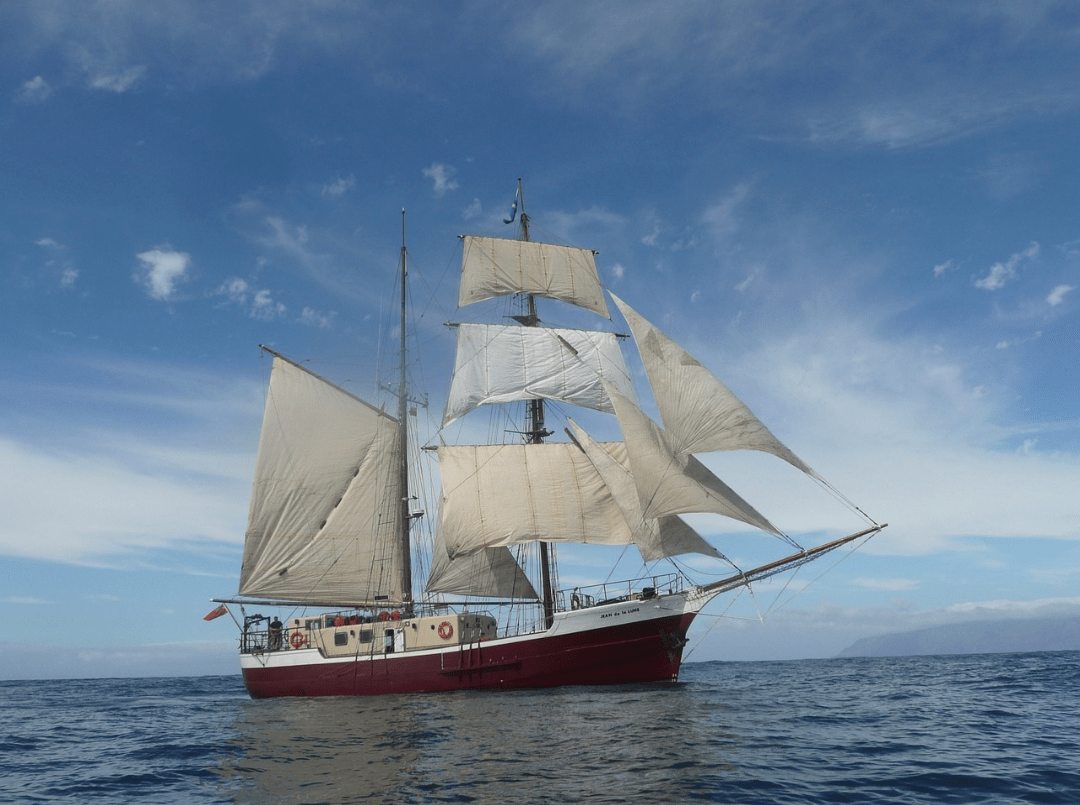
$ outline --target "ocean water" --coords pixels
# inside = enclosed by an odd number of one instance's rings
[[[261,805],[313,803],[591,803],[1012,803],[1080,803],[1080,652],[782,662],[687,664],[679,685],[438,694],[348,699],[250,701],[238,677],[0,682],[0,801],[8,803],[246,803]]]

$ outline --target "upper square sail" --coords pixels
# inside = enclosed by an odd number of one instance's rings
[[[396,465],[401,448],[398,420],[279,355],[274,359],[257,457],[239,589],[241,595],[300,601],[367,602],[383,596],[389,601],[402,600],[404,562],[399,543],[391,537],[400,531],[402,491]]]
[[[501,295],[528,294],[556,299],[591,310],[604,317],[610,317],[596,268],[594,254],[591,250],[531,241],[475,236],[464,236],[463,260],[459,296],[460,307]]]
[[[615,336],[605,332],[505,325],[459,324],[455,365],[443,421],[443,426],[481,405],[512,402],[538,398],[561,401],[611,413],[615,410],[604,388],[605,382],[627,396],[634,396],[629,375]]]

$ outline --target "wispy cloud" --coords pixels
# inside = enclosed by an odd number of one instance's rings
[[[56,602],[35,597],[17,596],[8,596],[0,599],[0,603],[34,606],[48,606],[55,605]]]
[[[0,554],[79,564],[137,565],[152,551],[215,544],[238,544],[241,538],[263,400],[261,379],[202,373],[177,366],[125,364],[115,361],[68,367],[70,373],[95,379],[92,384],[79,384],[77,394],[67,387],[31,386],[20,390],[21,398],[43,399],[31,416],[20,415],[22,437],[0,436],[0,472],[7,481],[0,489],[0,509],[6,513],[0,525]],[[55,505],[56,489],[64,489],[64,506]],[[78,404],[80,417],[72,418],[71,404]]]
[[[863,577],[854,579],[853,583],[857,586],[866,589],[886,591],[911,591],[919,589],[919,582],[913,579],[899,578],[884,579],[868,578]]]
[[[1015,277],[1019,266],[1026,260],[1033,260],[1038,256],[1040,248],[1038,243],[1033,242],[1028,248],[1021,252],[1013,254],[1007,261],[995,263],[990,269],[986,276],[974,282],[975,286],[984,290],[993,291],[999,290]]]
[[[51,96],[53,91],[51,86],[43,77],[39,75],[25,82],[24,83],[18,96],[20,102],[28,104],[32,104],[43,103]]]
[[[693,355],[712,368],[761,416],[777,436],[867,513],[892,524],[885,536],[868,549],[915,555],[938,551],[960,544],[970,536],[1080,538],[1080,504],[1063,491],[1080,485],[1080,467],[1071,454],[1039,450],[1018,452],[1001,398],[1016,391],[986,387],[964,354],[936,350],[932,341],[916,335],[902,339],[880,327],[881,314],[866,306],[858,314],[840,300],[809,309],[782,324],[774,316],[764,316],[751,339],[738,339],[750,348],[738,355],[723,339],[704,341]],[[836,517],[810,486],[804,491],[794,483],[779,493],[774,475],[764,474],[760,457],[715,454],[704,459],[721,477],[739,479],[735,489],[792,534],[836,527]],[[754,401],[768,401],[763,410]]]
[[[347,177],[339,177],[327,184],[323,186],[321,193],[322,196],[334,199],[339,199],[356,186],[356,180],[352,174]]]
[[[740,227],[739,209],[749,195],[751,188],[749,183],[741,183],[733,188],[726,196],[709,207],[702,213],[701,220],[708,228],[716,239],[723,240],[730,238]]]
[[[1059,306],[1064,300],[1066,295],[1075,290],[1075,286],[1060,284],[1055,287],[1047,297],[1047,303],[1052,306]]]
[[[301,323],[321,329],[327,329],[332,326],[337,314],[334,312],[325,313],[317,311],[309,307],[304,307],[301,313],[300,319]]]
[[[73,289],[79,276],[80,272],[66,255],[66,250],[64,246],[51,238],[43,237],[35,241],[35,245],[45,250],[49,256],[45,263],[45,270],[57,278],[60,286],[64,291]]]
[[[119,72],[106,73],[93,75],[88,82],[89,87],[93,89],[107,91],[119,94],[125,93],[137,86],[146,74],[146,67],[142,65],[137,65],[125,69]]]
[[[463,219],[468,220],[473,220],[483,216],[483,207],[481,202],[478,198],[474,198],[472,202],[465,209],[462,214]]]

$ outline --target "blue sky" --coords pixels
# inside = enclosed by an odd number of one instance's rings
[[[1072,3],[707,2],[383,3],[347,2],[7,2],[0,14],[0,502],[1,677],[235,672],[232,624],[201,621],[212,597],[234,594],[268,364],[256,347],[265,342],[371,399],[400,244],[400,209],[407,208],[414,297],[428,297],[418,340],[448,358],[440,324],[452,318],[459,233],[499,234],[520,176],[537,238],[595,248],[604,283],[716,371],[793,450],[889,530],[808,587],[790,586],[762,626],[771,597],[715,602],[691,634],[692,659],[761,659],[830,656],[863,635],[991,616],[1080,613],[1080,416],[1077,402],[1080,307],[1080,10]],[[795,536],[824,527],[814,505],[751,472],[726,479]],[[570,579],[591,559],[570,550]]]

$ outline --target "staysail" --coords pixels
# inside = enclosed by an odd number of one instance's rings
[[[509,549],[505,547],[485,548],[474,553],[451,560],[441,536],[437,535],[432,554],[432,564],[426,587],[428,594],[457,594],[491,598],[535,600],[539,597]]]
[[[640,354],[671,448],[678,454],[745,449],[768,452],[786,461],[810,476],[819,479],[817,474],[774,436],[764,424],[717,378],[681,347],[615,295],[610,295],[629,325]]]
[[[645,518],[623,443],[598,443],[574,422],[570,420],[571,436],[588,457],[608,487],[633,534],[633,539],[645,563],[682,554],[698,553],[724,560],[722,555],[679,517],[671,515],[654,518]]]
[[[692,455],[677,453],[668,442],[666,434],[631,401],[619,394],[611,392],[622,431],[645,519],[680,513],[715,513],[739,520],[776,536],[783,536],[780,531]]]
[[[399,543],[391,537],[400,531],[402,493],[395,463],[401,447],[396,419],[283,357],[275,355],[258,451],[240,581],[240,595],[303,602],[366,603],[374,600],[401,601],[404,564]]]

